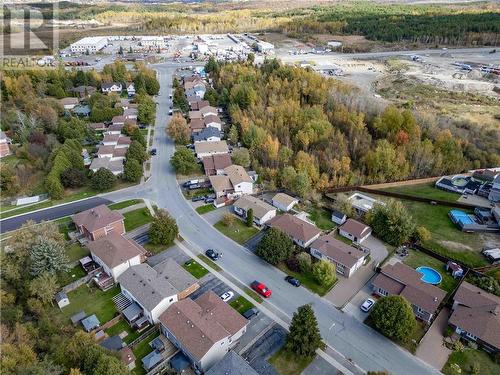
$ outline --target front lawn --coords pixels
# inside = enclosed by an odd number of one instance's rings
[[[144,207],[139,209],[128,212],[122,215],[125,217],[124,222],[126,231],[128,232],[139,227],[149,223],[152,221],[152,216],[151,216],[147,207]]]
[[[255,292],[255,291],[248,287],[244,287],[244,289],[243,289],[245,292],[246,293],[259,304],[263,302],[263,298],[259,297],[261,296]]]
[[[200,259],[216,271],[220,271],[223,269],[220,267],[213,261],[203,254],[199,254],[198,257]]]
[[[308,289],[312,292],[322,296],[326,295],[336,283],[339,280],[337,279],[331,284],[326,286],[322,286],[318,284],[313,276],[311,272],[305,273],[301,273],[290,270],[284,263],[278,264],[278,268],[288,275],[289,275],[299,280],[304,287]]]
[[[459,373],[457,367],[459,367],[461,371],[460,373],[464,375],[496,375],[500,374],[500,364],[494,362],[494,360],[484,351],[467,348],[462,352],[455,351],[450,355],[447,362],[441,371],[446,375],[454,375]],[[479,372],[473,372],[474,366]]]
[[[142,245],[145,249],[153,254],[157,254],[163,251],[168,249],[174,245],[174,244],[169,245],[157,244],[153,244],[149,242],[146,243]]]
[[[113,210],[119,210],[136,204],[143,203],[143,200],[141,199],[133,199],[129,200],[126,200],[121,202],[115,203],[108,205],[109,208]]]
[[[73,262],[77,261],[86,256],[89,255],[89,251],[87,248],[83,247],[77,243],[75,243],[65,247],[66,251],[65,251],[68,258],[69,262]]]
[[[409,255],[403,259],[403,263],[415,269],[421,266],[427,266],[432,268],[439,272],[442,277],[442,282],[437,286],[442,289],[449,293],[454,290],[458,283],[458,281],[452,277],[450,273],[445,270],[445,263],[442,262],[428,255],[416,250],[410,249],[409,251]]]
[[[127,332],[127,336],[124,337],[123,340],[126,344],[128,344],[135,340],[136,338],[140,336],[139,332],[131,328],[129,324],[124,320],[122,319],[112,326],[106,329],[105,332],[109,337],[119,335],[123,332]]]
[[[147,355],[153,351],[153,350],[149,344],[152,340],[159,336],[159,332],[158,331],[148,336],[143,340],[136,345],[133,350],[133,353],[136,359],[135,363],[135,367],[132,371],[133,374],[141,375],[146,373],[142,365],[142,359]]]
[[[323,230],[328,231],[332,230],[336,225],[331,220],[331,212],[324,208],[318,207],[314,207],[308,210],[309,215],[309,219],[310,219],[315,223],[317,227]]]
[[[243,244],[259,232],[258,228],[252,227],[247,227],[243,221],[236,219],[233,225],[229,227],[224,224],[223,221],[220,221],[213,226],[228,237],[232,239],[239,244]]]
[[[200,215],[202,215],[206,213],[210,212],[216,209],[216,207],[212,204],[205,204],[207,205],[200,206],[195,209]]]
[[[398,186],[381,189],[385,191],[403,194],[412,196],[445,201],[450,202],[456,202],[460,196],[460,194],[448,192],[437,188],[435,186],[433,183],[425,183],[421,184]]]
[[[229,305],[241,314],[253,307],[255,306],[252,303],[242,296],[240,296],[229,303]]]
[[[185,263],[181,266],[188,272],[198,280],[210,272],[199,263],[194,260],[190,260]]]
[[[298,356],[292,353],[287,352],[283,347],[271,357],[269,361],[280,375],[300,375],[309,364],[313,361],[314,357],[304,357]]]
[[[102,291],[95,287],[89,287],[85,284],[68,293],[70,304],[61,310],[63,315],[68,318],[82,310],[88,315],[96,314],[96,315],[100,322],[102,324],[112,319],[118,313],[115,305],[111,298],[120,293],[120,288],[116,286],[106,291]]]
[[[205,196],[213,193],[213,190],[210,188],[199,188],[201,189],[190,190],[186,189],[182,189],[183,195],[189,200],[195,197]]]

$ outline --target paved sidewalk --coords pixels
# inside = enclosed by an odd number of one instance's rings
[[[445,307],[441,311],[423,338],[416,352],[416,356],[440,371],[446,363],[451,352],[451,351],[443,345],[443,334],[447,326],[448,317],[450,313],[449,309]]]
[[[118,210],[118,212],[122,214],[139,209],[145,207],[145,203],[139,203],[137,204],[123,208]]]

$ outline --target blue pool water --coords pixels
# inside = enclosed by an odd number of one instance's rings
[[[437,285],[441,283],[442,279],[442,278],[439,272],[434,269],[430,267],[425,266],[421,266],[415,270],[423,275],[421,279],[423,281],[430,284]]]

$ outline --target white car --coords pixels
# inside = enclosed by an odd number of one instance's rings
[[[233,291],[229,291],[224,293],[219,297],[225,302],[227,302],[234,297],[234,293]]]
[[[368,299],[364,301],[360,308],[363,312],[367,312],[374,306],[375,302],[373,299],[369,298]]]

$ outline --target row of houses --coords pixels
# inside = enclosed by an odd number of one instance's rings
[[[435,186],[439,189],[455,193],[477,195],[485,198],[494,203],[500,202],[500,172],[497,167],[496,169],[490,169],[476,170],[472,172],[472,175],[465,175],[443,176],[436,181]]]

